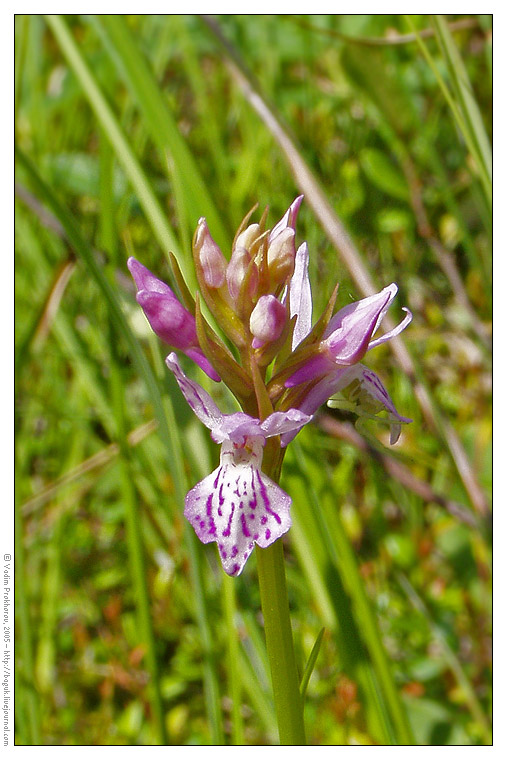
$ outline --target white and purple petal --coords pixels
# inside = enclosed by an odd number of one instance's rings
[[[166,363],[168,367],[174,374],[181,391],[187,402],[194,412],[204,425],[213,431],[219,430],[223,422],[225,416],[217,406],[209,394],[197,383],[193,381],[185,375],[181,368],[176,354],[173,352],[166,357]]]
[[[256,543],[264,549],[288,531],[291,525],[290,511],[291,499],[280,487],[259,470],[262,459],[263,438],[249,439],[246,447],[238,447],[226,440],[222,447],[220,466],[210,475],[197,484],[186,496],[184,513],[202,543],[217,542],[221,561],[225,572],[232,576],[240,574]]]

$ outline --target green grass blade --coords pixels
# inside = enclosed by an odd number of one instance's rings
[[[481,112],[474,96],[472,86],[465,66],[457,46],[450,32],[449,27],[444,17],[440,15],[434,15],[434,23],[438,42],[445,56],[454,91],[475,150],[474,155],[479,160],[487,180],[485,189],[489,198],[492,193],[492,156],[490,143],[485,130]]]
[[[475,109],[471,112],[471,100],[472,96],[470,91],[465,94],[461,92],[464,85],[463,79],[458,76],[456,58],[457,50],[450,34],[445,37],[443,44],[447,59],[448,66],[453,71],[452,76],[456,77],[455,86],[460,94],[458,97],[463,99],[462,103],[457,102],[444,80],[434,59],[428,47],[416,29],[410,16],[406,15],[406,21],[416,36],[417,42],[425,59],[433,72],[455,120],[456,124],[464,139],[468,149],[475,160],[480,181],[490,208],[492,203],[492,173],[491,154],[483,126],[478,131],[477,116]],[[443,25],[436,22],[435,27],[442,43]]]
[[[172,250],[187,275],[186,258],[182,256],[177,238],[170,226],[152,190],[140,165],[98,83],[75,42],[64,19],[60,16],[48,15],[46,20],[71,68],[79,81],[97,119],[111,143],[118,159],[129,179],[137,195],[159,244],[165,252]]]
[[[313,646],[310,654],[301,680],[300,690],[303,701],[305,699],[307,688],[316,663],[320,649],[325,630],[325,628],[322,628],[319,633]]]
[[[157,659],[147,583],[144,550],[138,501],[133,483],[130,451],[127,441],[127,434],[124,409],[125,403],[121,369],[114,354],[115,339],[113,333],[111,343],[113,354],[110,367],[111,377],[112,400],[117,428],[117,438],[120,449],[120,456],[118,462],[120,474],[120,488],[125,510],[128,549],[139,624],[140,639],[146,650],[146,663],[150,678],[148,687],[157,743],[163,745],[167,743],[164,716],[160,691],[159,670]]]
[[[205,216],[214,238],[227,251],[228,236],[204,181],[200,174],[192,154],[182,136],[152,72],[138,47],[137,41],[124,18],[119,15],[101,15],[96,17],[96,23],[102,30],[107,46],[131,93],[141,110],[145,126],[158,149],[162,165],[165,165],[167,152],[178,172],[188,217],[192,230],[200,216]],[[166,23],[172,23],[171,17],[167,17]]]

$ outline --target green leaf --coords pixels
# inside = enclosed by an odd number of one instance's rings
[[[398,171],[393,160],[388,158],[385,153],[375,148],[364,148],[360,153],[359,158],[361,167],[368,178],[374,185],[384,192],[393,197],[404,201],[408,201],[410,196],[408,186],[404,176]]]
[[[320,631],[311,650],[300,685],[300,690],[303,701],[305,699],[307,688],[317,660],[325,630],[324,626]]]

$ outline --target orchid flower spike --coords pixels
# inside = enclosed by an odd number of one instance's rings
[[[201,422],[209,428],[214,442],[222,444],[219,467],[190,490],[186,497],[184,514],[203,543],[216,542],[224,571],[231,576],[239,576],[256,543],[264,549],[288,531],[291,525],[290,509],[291,497],[261,471],[263,451],[267,438],[298,429],[312,417],[296,409],[272,413],[263,422],[243,412],[224,415],[205,391],[183,373],[175,353],[171,353],[166,360],[168,368],[172,371],[187,402]]]
[[[153,275],[150,271],[134,258],[129,257],[127,264],[138,290],[136,298],[153,330],[159,338],[172,347],[179,349],[195,362],[210,378],[216,381],[220,381],[220,377],[213,368],[200,347],[197,339],[195,318],[180,302],[169,286]]]

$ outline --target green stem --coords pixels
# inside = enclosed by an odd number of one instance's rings
[[[299,681],[294,650],[287,591],[282,541],[278,540],[270,546],[264,549],[256,547],[258,571],[266,643],[270,667],[275,707],[281,745],[306,745],[302,699],[299,688]]]
[[[241,746],[245,744],[244,739],[243,721],[241,711],[242,688],[239,670],[240,665],[239,638],[235,619],[236,609],[235,579],[224,575],[223,582],[223,600],[227,629],[229,691],[232,702],[232,724],[231,731],[232,745]]]

